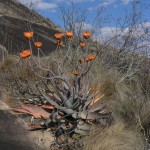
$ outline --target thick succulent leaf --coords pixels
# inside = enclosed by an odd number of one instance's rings
[[[88,133],[86,131],[82,130],[77,128],[76,130],[75,128],[75,133],[82,135],[86,135]]]
[[[104,118],[104,119],[108,117],[108,115],[106,114],[100,114],[92,112],[83,111],[78,113],[72,114],[72,117],[76,119],[78,118],[79,120],[81,118],[82,119],[95,120],[102,118]]]
[[[99,105],[92,109],[90,107],[89,112],[99,112],[107,107],[106,106],[105,104],[99,104]]]
[[[46,128],[39,125],[25,125],[25,128],[30,131],[39,130],[39,129],[43,129]]]
[[[110,98],[109,100],[107,99],[101,102],[97,102],[92,105],[89,110],[89,112],[94,112],[98,111],[98,112],[105,108],[106,108],[106,106],[111,100]]]
[[[56,108],[59,108],[59,105],[55,102],[49,98],[49,96],[45,93],[41,91],[40,91],[43,96],[50,104]]]
[[[49,127],[51,126],[52,120],[49,118],[43,121],[46,126]]]
[[[70,99],[68,99],[64,101],[64,106],[68,108],[72,108],[73,106],[70,101]]]
[[[77,125],[77,128],[82,130],[89,131],[91,127],[91,125],[90,124],[85,122],[86,121],[80,120]]]
[[[30,114],[37,118],[42,118],[40,117],[45,118],[49,118],[50,114],[51,113],[49,113],[43,109],[37,106],[31,105],[33,106],[29,105],[24,105],[26,104],[22,105],[18,108],[13,108],[13,111],[19,112],[23,113]]]

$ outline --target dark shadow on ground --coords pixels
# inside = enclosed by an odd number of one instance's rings
[[[32,143],[31,142],[28,137],[28,131],[23,127],[21,125],[17,120],[17,118],[13,115],[9,113],[9,111],[4,110],[0,110],[0,150],[42,150],[38,148],[38,146]]]

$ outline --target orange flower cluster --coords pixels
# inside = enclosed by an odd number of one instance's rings
[[[20,57],[24,59],[29,58],[31,55],[31,50],[24,50],[20,53]]]
[[[57,33],[56,32],[55,37],[57,40],[57,46],[59,47],[63,45],[62,36],[63,36],[62,33]]]
[[[86,58],[86,62],[92,61],[95,57],[95,55],[93,54],[89,54]]]
[[[63,44],[62,38],[63,34],[61,33],[57,33],[54,35],[57,40],[57,43],[58,47],[62,46]],[[94,54],[90,54],[84,59],[86,60],[82,59],[79,60],[80,64],[81,64],[86,61],[86,62],[93,61],[91,60],[95,59],[95,55]],[[20,57],[23,58],[29,58],[31,55],[31,50],[24,50],[20,53]],[[26,37],[29,40],[33,37],[34,33],[35,32],[28,31],[26,32],[24,32],[25,39]],[[88,39],[91,35],[92,34],[88,31],[84,32],[83,31],[82,36],[86,39]],[[67,31],[66,34],[67,38],[72,38],[73,36],[73,32],[71,31]],[[33,43],[35,44],[34,45],[38,48],[40,48],[42,46],[42,42],[38,41]],[[72,73],[77,76],[79,73],[80,72],[76,69],[74,69]],[[83,42],[80,42],[80,47],[83,48],[87,45]]]
[[[83,42],[80,42],[80,47],[83,48],[87,45]]]
[[[88,39],[91,35],[92,34],[88,31],[86,31],[82,33],[82,36],[86,39]]]
[[[34,32],[28,31],[26,32],[24,32],[24,37],[29,40],[33,37]]]
[[[63,33],[57,33],[56,32],[55,37],[57,40],[61,40],[63,35],[61,34]]]
[[[61,33],[57,33],[56,32],[55,37],[58,41],[57,44],[59,47],[62,46],[62,42],[63,44],[62,39],[63,34]],[[88,31],[86,31],[82,33],[82,36],[86,39],[88,39],[91,35],[92,34]],[[72,38],[73,36],[73,32],[72,31],[68,31],[64,34],[66,34],[67,38]],[[83,42],[80,42],[80,47],[83,48],[87,45]]]
[[[34,45],[38,48],[40,48],[42,46],[42,42],[35,42]]]
[[[81,64],[86,61],[87,62],[89,62],[95,59],[95,55],[94,54],[90,54],[84,59],[86,60],[82,59],[79,59],[79,63]],[[77,76],[79,73],[80,72],[76,69],[74,69],[72,73]]]
[[[91,35],[92,34],[88,31],[86,31],[82,33],[82,36],[86,39],[88,39]],[[83,42],[80,42],[80,47],[83,48],[87,45]]]
[[[68,38],[72,38],[73,36],[73,32],[72,31],[68,31],[67,30],[66,35]]]

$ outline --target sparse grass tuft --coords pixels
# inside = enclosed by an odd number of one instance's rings
[[[0,68],[1,71],[5,71],[4,72],[9,70],[11,66],[15,64],[16,62],[17,64],[18,58],[12,55],[9,55],[4,61],[1,65]]]

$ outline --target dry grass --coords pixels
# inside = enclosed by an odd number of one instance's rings
[[[137,132],[133,130],[132,131],[125,128],[124,124],[120,122],[118,122],[108,127],[107,127],[103,129],[100,127],[91,131],[89,136],[86,139],[84,145],[83,150],[144,150],[144,142],[142,136]]]
[[[148,109],[150,106],[150,101],[148,97],[146,96],[145,95],[139,85],[139,81],[134,78],[135,79],[127,80],[123,83],[117,83],[116,86],[116,91],[114,94],[114,99],[112,103],[111,107],[113,114],[115,120],[123,121],[127,126],[138,127],[136,128],[146,127],[150,122],[150,110]]]
[[[33,88],[32,87],[31,85],[35,85],[33,83],[36,81],[38,81],[38,77],[37,77],[32,69],[28,66],[27,66],[25,62],[19,62],[19,57],[11,55],[9,55],[9,56],[4,62],[1,66],[0,69],[0,77],[1,75],[0,82],[0,86],[2,86],[5,90],[13,95],[19,94],[20,95],[18,92],[19,91],[24,93],[24,91],[29,91]]]
[[[99,65],[99,69],[94,71],[93,80],[95,84],[98,80],[99,88],[99,93],[104,94],[103,99],[110,99],[112,100],[109,105],[109,109],[112,113],[113,119],[114,124],[111,126],[104,129],[100,127],[96,127],[98,130],[98,132],[90,133],[90,135],[87,139],[84,149],[87,150],[123,150],[144,150],[144,133],[147,127],[150,123],[150,100],[149,96],[144,93],[142,86],[139,79],[138,75],[131,76],[130,78],[127,78],[121,82],[119,82],[123,79],[124,74],[118,72],[116,68],[107,69]]]
[[[9,70],[11,68],[9,67],[13,67],[11,66],[15,64],[19,61],[19,57],[18,57],[14,55],[8,55],[8,56],[1,65],[0,68],[0,70],[4,72]]]
[[[91,73],[92,81],[90,81],[94,84],[98,84],[99,90],[100,95],[106,95],[102,98],[105,100],[108,99],[112,100],[109,108],[112,113],[114,120],[123,122],[128,126],[134,127],[138,128],[145,127],[150,123],[150,108],[149,110],[150,104],[150,98],[148,94],[146,95],[141,84],[141,77],[140,80],[138,75],[136,75],[136,74],[120,82],[124,76],[124,74],[119,72],[116,68],[107,69],[106,67],[100,64],[98,65],[93,65],[92,71]]]

